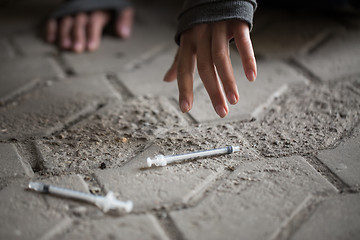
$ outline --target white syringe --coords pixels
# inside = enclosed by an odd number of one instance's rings
[[[29,182],[28,188],[38,192],[53,194],[60,195],[58,196],[68,197],[89,202],[94,204],[100,208],[105,212],[107,212],[110,210],[115,210],[117,209],[124,210],[129,213],[133,207],[132,201],[123,202],[116,199],[113,193],[110,190],[106,196],[99,196],[73,190],[65,188],[45,184],[38,182]]]
[[[170,163],[191,159],[210,156],[217,155],[225,154],[229,154],[240,151],[240,147],[238,146],[227,146],[227,147],[215,149],[206,150],[202,151],[186,153],[185,154],[173,155],[163,156],[165,155],[158,155],[153,158],[154,159],[148,158],[147,159],[147,167],[151,167],[153,163],[156,166],[165,166]]]

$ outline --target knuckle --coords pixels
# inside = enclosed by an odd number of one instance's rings
[[[242,59],[243,64],[247,64],[251,66],[255,65],[256,63],[255,57],[253,56],[247,56]]]
[[[222,61],[226,60],[229,56],[228,50],[223,48],[219,49],[216,49],[212,51],[212,56],[213,54],[214,61]]]
[[[211,74],[213,70],[213,66],[209,64],[203,63],[198,63],[197,66],[199,74],[203,75],[207,75]]]

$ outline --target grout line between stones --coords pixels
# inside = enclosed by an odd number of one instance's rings
[[[314,53],[324,45],[330,41],[334,38],[334,35],[330,32],[325,32],[323,33],[318,35],[318,37],[312,41],[312,46],[309,46],[307,49],[306,53],[310,55]]]
[[[63,131],[70,128],[85,119],[86,119],[93,114],[106,106],[106,103],[97,103],[95,107],[88,107],[84,109],[80,112],[78,113],[70,119],[67,120],[62,127],[53,131],[50,131],[49,135],[50,135],[54,136],[59,134]]]
[[[156,217],[162,228],[169,238],[169,239],[174,240],[185,240],[185,238],[182,233],[177,227],[172,218],[170,217],[168,212],[164,211],[156,213]]]
[[[133,93],[128,89],[118,77],[115,73],[109,73],[107,74],[106,75],[106,79],[109,83],[121,96],[125,101],[134,97]]]
[[[19,154],[24,161],[26,160],[30,165],[34,174],[38,173],[45,169],[44,165],[43,164],[43,160],[40,152],[37,147],[35,142],[33,141],[24,141],[26,142],[16,144],[16,147],[19,152]]]
[[[53,228],[46,232],[45,233],[39,240],[47,240],[54,239],[55,236],[60,234],[61,233],[66,229],[70,227],[73,223],[73,221],[71,218],[67,217],[65,218]]]
[[[308,79],[311,83],[316,84],[318,85],[322,83],[322,80],[308,69],[299,62],[293,58],[289,58],[284,60],[286,64],[293,68],[294,69],[299,72]]]
[[[182,113],[180,110],[178,103],[172,96],[169,100],[169,101],[177,111],[180,111],[180,112],[189,125],[194,125],[200,123],[189,113]]]
[[[62,54],[60,52],[60,55],[56,57],[53,58],[56,63],[58,64],[65,74],[66,77],[72,77],[77,75],[75,71],[67,62],[64,58]]]
[[[10,40],[6,38],[5,38],[1,40],[2,45],[3,45],[7,52],[8,57],[11,59],[13,59],[14,58],[16,54],[15,55],[15,51],[11,43],[10,44]]]
[[[34,176],[34,172],[32,166],[31,168],[30,162],[25,159],[24,158],[20,153],[21,150],[20,150],[18,145],[16,143],[15,145],[16,153],[18,154],[19,158],[19,159],[24,170],[26,175],[31,178]]]
[[[304,156],[304,157],[308,163],[326,179],[340,192],[338,193],[348,193],[352,192],[351,187],[347,184],[340,178],[334,173],[323,163],[316,157],[315,156],[307,155],[309,156]]]
[[[67,74],[65,70],[61,65],[58,60],[54,55],[48,57],[47,58],[49,62],[50,63],[57,74],[57,77],[60,78],[64,78],[68,75]]]
[[[23,86],[17,89],[11,93],[7,95],[1,99],[0,100],[1,107],[5,107],[12,103],[22,96],[23,95],[34,90],[42,81],[42,79],[36,78],[38,79],[34,79]]]
[[[183,198],[184,203],[190,207],[196,206],[198,204],[212,192],[228,178],[232,172],[233,171],[227,170],[229,169],[225,169],[221,171],[220,171],[209,178],[205,179],[205,181],[199,186]]]
[[[13,50],[14,56],[15,57],[24,57],[25,55],[26,54],[22,51],[20,46],[18,46],[14,39],[11,36],[9,39],[9,44]]]
[[[155,60],[158,56],[167,51],[170,49],[170,46],[168,42],[160,42],[162,43],[156,45],[146,52],[139,57],[135,60],[126,65],[125,64],[125,69],[129,71],[130,70],[134,70],[150,63]]]
[[[319,205],[320,201],[315,199],[313,195],[309,194],[304,200],[294,211],[290,216],[289,218],[284,221],[281,225],[272,235],[269,239],[272,240],[281,240],[290,239],[296,232],[302,224],[308,220],[313,213],[317,207]]]

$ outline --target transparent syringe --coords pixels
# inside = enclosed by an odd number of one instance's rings
[[[113,192],[109,191],[106,196],[101,196],[93,195],[88,193],[80,192],[70,189],[60,187],[46,184],[38,182],[30,182],[28,186],[29,189],[39,192],[53,194],[65,197],[68,197],[89,202],[94,204],[100,208],[105,212],[107,212],[110,210],[124,210],[129,213],[133,207],[132,201],[128,201],[124,202],[116,199]]]
[[[225,154],[229,154],[240,151],[240,147],[238,146],[227,146],[227,147],[215,149],[206,150],[202,151],[186,153],[185,154],[173,155],[168,155],[166,156],[162,155],[158,155],[153,158],[154,159],[148,158],[147,159],[147,167],[151,167],[153,163],[156,166],[165,166],[170,163],[177,162],[196,158]]]

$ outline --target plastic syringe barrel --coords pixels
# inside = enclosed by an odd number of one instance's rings
[[[158,155],[153,159],[147,158],[147,163],[149,167],[153,164],[157,166],[165,166],[169,163],[196,158],[215,155],[224,154],[229,154],[240,150],[239,146],[228,146],[224,148],[213,149],[183,154],[175,155],[164,156],[162,155]]]

